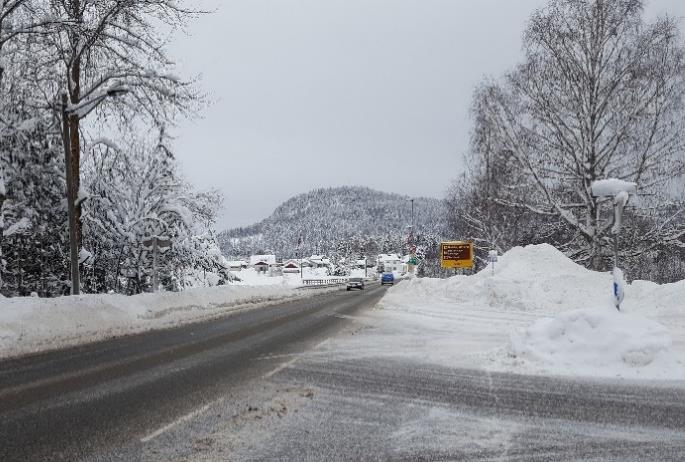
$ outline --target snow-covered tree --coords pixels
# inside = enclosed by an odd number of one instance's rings
[[[0,184],[0,276],[0,289],[5,295],[26,294],[34,291],[44,295],[57,295],[63,292],[64,284],[68,282],[68,271],[65,266],[65,237],[66,211],[64,199],[64,167],[59,126],[44,91],[54,78],[44,64],[41,37],[51,23],[41,15],[41,1],[3,0],[0,4]]]
[[[215,192],[197,193],[178,175],[173,157],[164,143],[143,144],[135,141],[150,127],[166,127],[178,113],[193,113],[201,100],[190,83],[173,76],[173,65],[164,51],[169,35],[197,13],[186,8],[181,0],[0,0],[0,237],[0,248],[6,253],[0,273],[8,282],[2,292],[12,296],[34,290],[46,295],[58,295],[69,276],[65,253],[66,230],[65,171],[61,134],[60,93],[68,93],[71,151],[76,182],[75,193],[78,216],[84,205],[83,230],[82,274],[85,290],[98,291],[128,289],[132,291],[146,290],[150,271],[150,252],[140,247],[140,236],[165,235],[174,240],[174,249],[160,258],[160,272],[169,275],[181,267],[202,267],[221,275],[216,280],[229,280],[212,227],[221,199]],[[125,141],[123,149],[95,134],[101,132],[112,134],[118,132]],[[80,122],[100,101],[96,115],[87,126]],[[115,90],[126,90],[122,98],[104,98]],[[80,187],[81,167],[88,173]],[[92,141],[85,152],[84,139]]]
[[[521,212],[536,217],[542,227],[540,233],[552,237],[575,259],[599,269],[605,266],[604,256],[612,238],[610,221],[604,220],[601,199],[592,196],[590,186],[594,180],[611,177],[636,182],[640,198],[631,200],[635,216],[650,216],[655,225],[640,247],[644,252],[653,245],[683,245],[684,230],[675,219],[663,219],[663,206],[671,208],[673,218],[683,214],[682,197],[673,196],[673,187],[685,178],[684,138],[685,120],[685,51],[675,20],[663,17],[650,24],[644,23],[642,0],[552,0],[532,15],[524,36],[525,60],[500,82],[486,82],[476,92],[474,137],[487,135],[487,150],[482,142],[474,152],[480,166],[496,159],[496,166],[507,166],[498,175],[496,192],[487,192],[489,178],[473,184],[483,186],[492,201],[478,211],[477,221],[488,226],[489,240],[493,241],[493,217],[488,216],[498,205],[510,209],[510,215]]]
[[[173,75],[173,64],[165,52],[167,32],[182,27],[188,17],[195,14],[177,0],[43,0],[49,3],[49,14],[59,25],[47,38],[57,58],[56,65],[64,86],[57,91],[67,91],[71,107],[77,107],[91,101],[96,102],[106,95],[116,91],[128,93],[116,99],[107,97],[103,102],[99,111],[117,116],[128,122],[141,116],[159,126],[171,120],[178,111],[191,111],[198,98],[191,84]],[[74,190],[79,192],[82,139],[81,121],[92,106],[85,105],[84,110],[70,113],[69,121]],[[79,205],[76,209],[79,243],[81,210]],[[164,33],[159,28],[165,27]]]
[[[135,142],[128,146],[119,147],[109,140],[95,139],[84,160],[84,186],[81,198],[83,202],[84,247],[93,257],[89,264],[93,279],[90,290],[124,290],[135,293],[149,289],[152,270],[152,252],[142,244],[145,239],[155,236],[170,238],[172,245],[171,250],[158,256],[158,269],[162,281],[177,289],[184,285],[181,273],[199,271],[218,274],[217,281],[228,282],[229,276],[212,229],[222,201],[218,192],[197,193],[180,177],[173,155],[165,143],[165,138],[161,137],[159,141],[151,146],[147,143]]]

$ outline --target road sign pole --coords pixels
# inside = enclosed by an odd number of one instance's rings
[[[152,243],[153,251],[153,292],[158,292],[158,285],[157,264],[158,242],[157,236],[155,236]]]

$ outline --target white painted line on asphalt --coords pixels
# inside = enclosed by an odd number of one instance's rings
[[[155,438],[166,432],[172,428],[182,423],[192,419],[197,416],[203,413],[213,406],[221,403],[224,399],[222,398],[206,405],[192,412],[181,417],[165,426],[146,436],[140,439],[141,443],[146,443]]]
[[[262,376],[263,379],[267,379],[290,366],[296,362],[299,358],[300,357],[295,357],[295,358],[280,365],[273,370],[267,373]]]
[[[302,353],[297,352],[299,353],[288,353],[284,354],[266,355],[255,358],[259,361],[268,360],[272,360],[282,358],[294,357],[298,357],[302,355]]]
[[[313,347],[313,350],[317,350],[325,344],[329,342],[330,339],[326,338],[328,339],[323,340]]]

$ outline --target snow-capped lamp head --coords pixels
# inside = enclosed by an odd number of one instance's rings
[[[599,198],[609,197],[613,198],[614,210],[615,214],[614,221],[612,228],[612,234],[619,234],[622,224],[622,218],[623,210],[629,200],[631,194],[636,196],[637,192],[637,184],[634,182],[630,182],[614,178],[600,180],[594,181],[591,186],[592,196]]]

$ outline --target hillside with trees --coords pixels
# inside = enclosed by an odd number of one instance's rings
[[[412,206],[411,197],[377,191],[362,187],[340,187],[319,189],[293,197],[277,207],[271,216],[252,226],[224,231],[218,236],[222,251],[228,258],[244,257],[251,254],[272,253],[284,258],[322,254],[329,256],[336,261],[363,258],[364,255],[372,256],[382,253],[407,253],[409,249],[408,237],[412,220]],[[441,237],[445,235],[445,213],[443,201],[431,198],[414,198],[414,244],[419,255],[431,260],[429,273],[437,273],[436,249]]]

